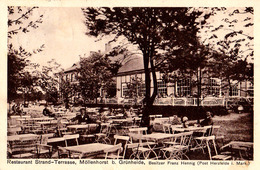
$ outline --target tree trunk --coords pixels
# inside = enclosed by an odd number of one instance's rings
[[[155,69],[154,64],[152,58],[147,56],[148,57],[144,57],[145,78],[146,93],[145,96],[143,115],[142,117],[141,126],[145,127],[149,127],[148,128],[149,131],[151,128],[150,124],[150,120],[149,116],[151,112],[153,109],[153,105],[155,98],[157,95],[157,82]],[[152,75],[154,88],[152,96],[151,95],[151,84],[150,69],[148,68],[149,64],[150,62],[151,67],[151,71]]]

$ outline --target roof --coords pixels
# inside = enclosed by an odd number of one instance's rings
[[[119,69],[118,74],[119,74],[135,71],[144,70],[143,57],[141,56],[132,56],[129,60],[125,62],[125,64],[121,67]]]
[[[119,69],[118,74],[125,74],[130,73],[134,71],[142,71],[144,70],[143,57],[138,55],[133,55],[135,56],[132,56],[125,62],[124,63]],[[75,71],[75,70],[80,68],[80,62],[76,62],[78,63],[74,63],[71,67],[64,70],[64,73],[67,73]],[[116,60],[122,57],[122,56],[121,56],[113,60]]]
[[[75,63],[72,65],[73,66],[64,70],[64,73],[66,73],[74,71],[79,68],[80,68],[80,62],[76,62],[78,63]]]

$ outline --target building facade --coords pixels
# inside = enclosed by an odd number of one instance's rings
[[[239,82],[233,81],[231,86],[226,82],[222,82],[219,78],[213,77],[206,73],[201,74],[201,81],[200,92],[201,96],[198,100],[197,93],[198,95],[198,86],[196,85],[197,77],[193,76],[184,78],[178,77],[178,79],[169,81],[164,79],[164,75],[158,71],[156,72],[158,91],[156,99],[154,104],[157,105],[189,106],[197,106],[199,101],[199,105],[210,106],[228,106],[229,101],[236,100],[243,98],[252,102],[254,95],[254,88],[252,83],[244,81],[245,82]],[[145,95],[145,76],[142,56],[133,56],[125,62],[119,70],[117,76],[115,77],[116,85],[116,96],[107,96],[105,91],[100,88],[100,98],[103,99],[97,102],[108,104],[140,104]],[[80,68],[80,62],[77,62],[71,67],[65,70],[61,79],[68,81],[75,84],[78,83],[77,77],[78,73],[76,69]],[[80,93],[74,93],[74,95],[71,99],[71,102],[76,102],[80,97]],[[151,94],[154,90],[152,79],[151,80]]]
[[[164,79],[164,75],[158,71],[156,73],[158,90],[157,88],[157,97],[155,101],[155,105],[189,105],[194,106],[198,105],[198,100],[200,103],[200,105],[218,106],[227,105],[229,100],[238,99],[243,98],[247,100],[253,100],[253,83],[245,81],[243,82],[232,81],[231,86],[226,82],[222,82],[220,79],[213,77],[206,73],[201,74],[201,81],[200,92],[201,96],[199,100],[197,96],[198,92],[198,86],[196,85],[197,77],[193,76],[184,78],[179,77],[175,80],[168,81]],[[138,102],[142,100],[145,94],[145,76],[143,64],[143,60],[142,56],[133,56],[130,60],[125,63],[119,70],[117,77],[117,95],[116,95],[118,103],[129,103]],[[133,87],[136,88],[135,96],[133,100],[133,95],[129,95],[129,91],[131,91]],[[151,94],[153,91],[153,83],[151,77]],[[135,86],[131,86],[128,84],[135,84]],[[139,81],[137,84],[135,80]]]

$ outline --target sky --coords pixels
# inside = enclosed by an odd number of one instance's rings
[[[84,16],[80,7],[41,7],[34,10],[33,14],[29,18],[28,22],[36,19],[41,15],[43,15],[43,23],[39,24],[37,29],[31,29],[29,33],[24,34],[20,33],[13,37],[11,41],[17,46],[21,45],[28,51],[39,48],[43,43],[45,47],[42,52],[35,54],[29,58],[33,63],[37,63],[41,65],[46,65],[48,60],[49,61],[54,58],[57,63],[61,64],[61,68],[65,69],[71,67],[74,63],[78,62],[81,56],[88,56],[91,51],[105,50],[105,43],[107,43],[110,38],[105,38],[101,41],[96,42],[97,38],[85,35],[87,28],[84,24]],[[217,26],[224,22],[220,19],[225,17],[218,14],[217,16],[212,18],[210,22],[216,23]],[[219,32],[217,34],[219,38],[223,39],[225,34]],[[239,29],[239,23],[237,23],[235,28]],[[253,30],[250,28],[250,34],[253,34]],[[205,38],[210,35],[204,34]],[[216,42],[212,42],[211,44],[216,44]],[[11,16],[15,18],[18,16]]]
[[[27,34],[20,33],[13,37],[11,41],[16,45],[22,45],[26,50],[30,51],[39,48],[43,43],[45,47],[42,52],[35,54],[29,58],[33,62],[38,63],[41,65],[46,65],[47,61],[49,61],[54,58],[61,66],[61,67],[65,69],[72,66],[72,64],[79,61],[80,56],[89,55],[89,51],[97,51],[99,50],[104,51],[105,47],[105,43],[109,40],[105,38],[105,39],[101,41],[95,42],[96,38],[85,35],[87,29],[84,23],[84,17],[81,8],[71,7],[41,7],[34,10],[33,14],[30,18],[30,20],[34,20],[41,15],[43,15],[43,23],[39,24],[37,29],[31,29]]]

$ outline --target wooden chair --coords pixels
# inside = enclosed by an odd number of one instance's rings
[[[131,144],[128,144],[127,147],[132,149],[133,153],[130,155],[130,159],[134,159],[136,158],[140,159],[142,156],[144,159],[148,159],[151,152],[154,152],[152,148],[152,146],[154,146],[157,144],[153,141],[143,140],[143,135],[147,135],[147,132],[148,128],[146,127],[141,127],[139,128],[133,128],[129,129],[129,133],[130,139]]]
[[[123,150],[122,143],[120,143],[111,148],[104,150],[105,154],[105,159],[117,159],[121,158],[120,154]]]
[[[125,155],[127,147],[128,142],[129,144],[130,138],[129,136],[124,136],[114,135],[114,140],[115,138],[114,145],[116,145],[118,141],[122,141],[120,142],[124,141],[124,146],[123,144],[124,148],[123,146],[124,150],[123,148],[123,154],[120,158],[124,159],[125,157]]]
[[[39,143],[36,145],[37,149],[36,148],[37,157],[40,158],[40,156],[48,157],[51,158],[52,156],[52,146],[51,146],[47,144],[48,142],[48,138],[55,136],[54,135],[54,133],[49,133],[51,134],[45,134],[41,135],[41,138],[40,143]]]
[[[127,148],[132,149],[132,153],[129,158],[130,159],[148,159],[150,154],[152,150],[151,145],[150,147],[149,143],[143,142],[142,139],[143,134],[141,133],[129,133],[130,141],[131,141],[130,144],[127,144]]]
[[[39,144],[40,140],[40,137],[38,136],[34,137],[25,137],[19,140],[13,141],[9,146],[11,147],[7,150],[9,150],[11,157],[12,158],[35,158],[36,156],[37,144]]]
[[[82,158],[82,154],[78,153],[74,153],[73,151],[73,153],[66,150],[64,147],[58,146],[58,157],[59,159],[66,158],[64,159],[70,158],[74,158],[81,159]]]
[[[67,148],[68,144],[68,140],[72,140],[75,139],[77,145],[79,145],[78,141],[79,135],[80,134],[74,134],[72,135],[64,135],[63,137],[65,140],[65,144]]]
[[[101,126],[100,131],[100,133],[95,134],[96,137],[95,142],[100,143],[110,144],[111,142],[110,138],[109,140],[110,132],[110,123],[103,123],[99,126]]]
[[[89,143],[94,141],[95,139],[95,133],[97,129],[97,124],[96,126],[90,125],[89,124],[87,131],[85,132],[86,134],[81,135],[82,142],[83,140],[85,143]]]
[[[165,133],[171,133],[171,124],[162,124],[164,134]]]
[[[224,135],[219,135],[219,131],[220,127],[219,125],[213,125],[212,130],[212,135],[216,136],[215,137],[216,143],[219,147],[218,142],[220,139],[222,142],[222,146],[224,146]]]
[[[216,148],[215,137],[216,136],[212,135],[212,126],[207,126],[203,127],[203,135],[199,137],[194,137],[194,138],[196,142],[196,146],[192,149],[202,149],[202,150],[204,154],[204,148],[207,148],[210,160],[212,159],[210,146],[209,142],[212,141],[216,156],[217,155],[218,155],[217,149]]]
[[[13,128],[8,128],[7,130],[8,134],[7,132],[8,137],[10,135],[15,135],[19,134],[19,131],[20,133],[22,129],[20,128],[22,127],[11,127]]]
[[[184,132],[182,133],[176,134],[174,141],[172,143],[168,142],[168,147],[165,147],[161,149],[162,154],[163,152],[163,157],[167,159],[175,159],[180,160],[185,159],[189,160],[189,158],[186,153],[188,150],[189,152],[190,144],[192,137],[193,132]],[[180,142],[175,142],[179,139]]]

